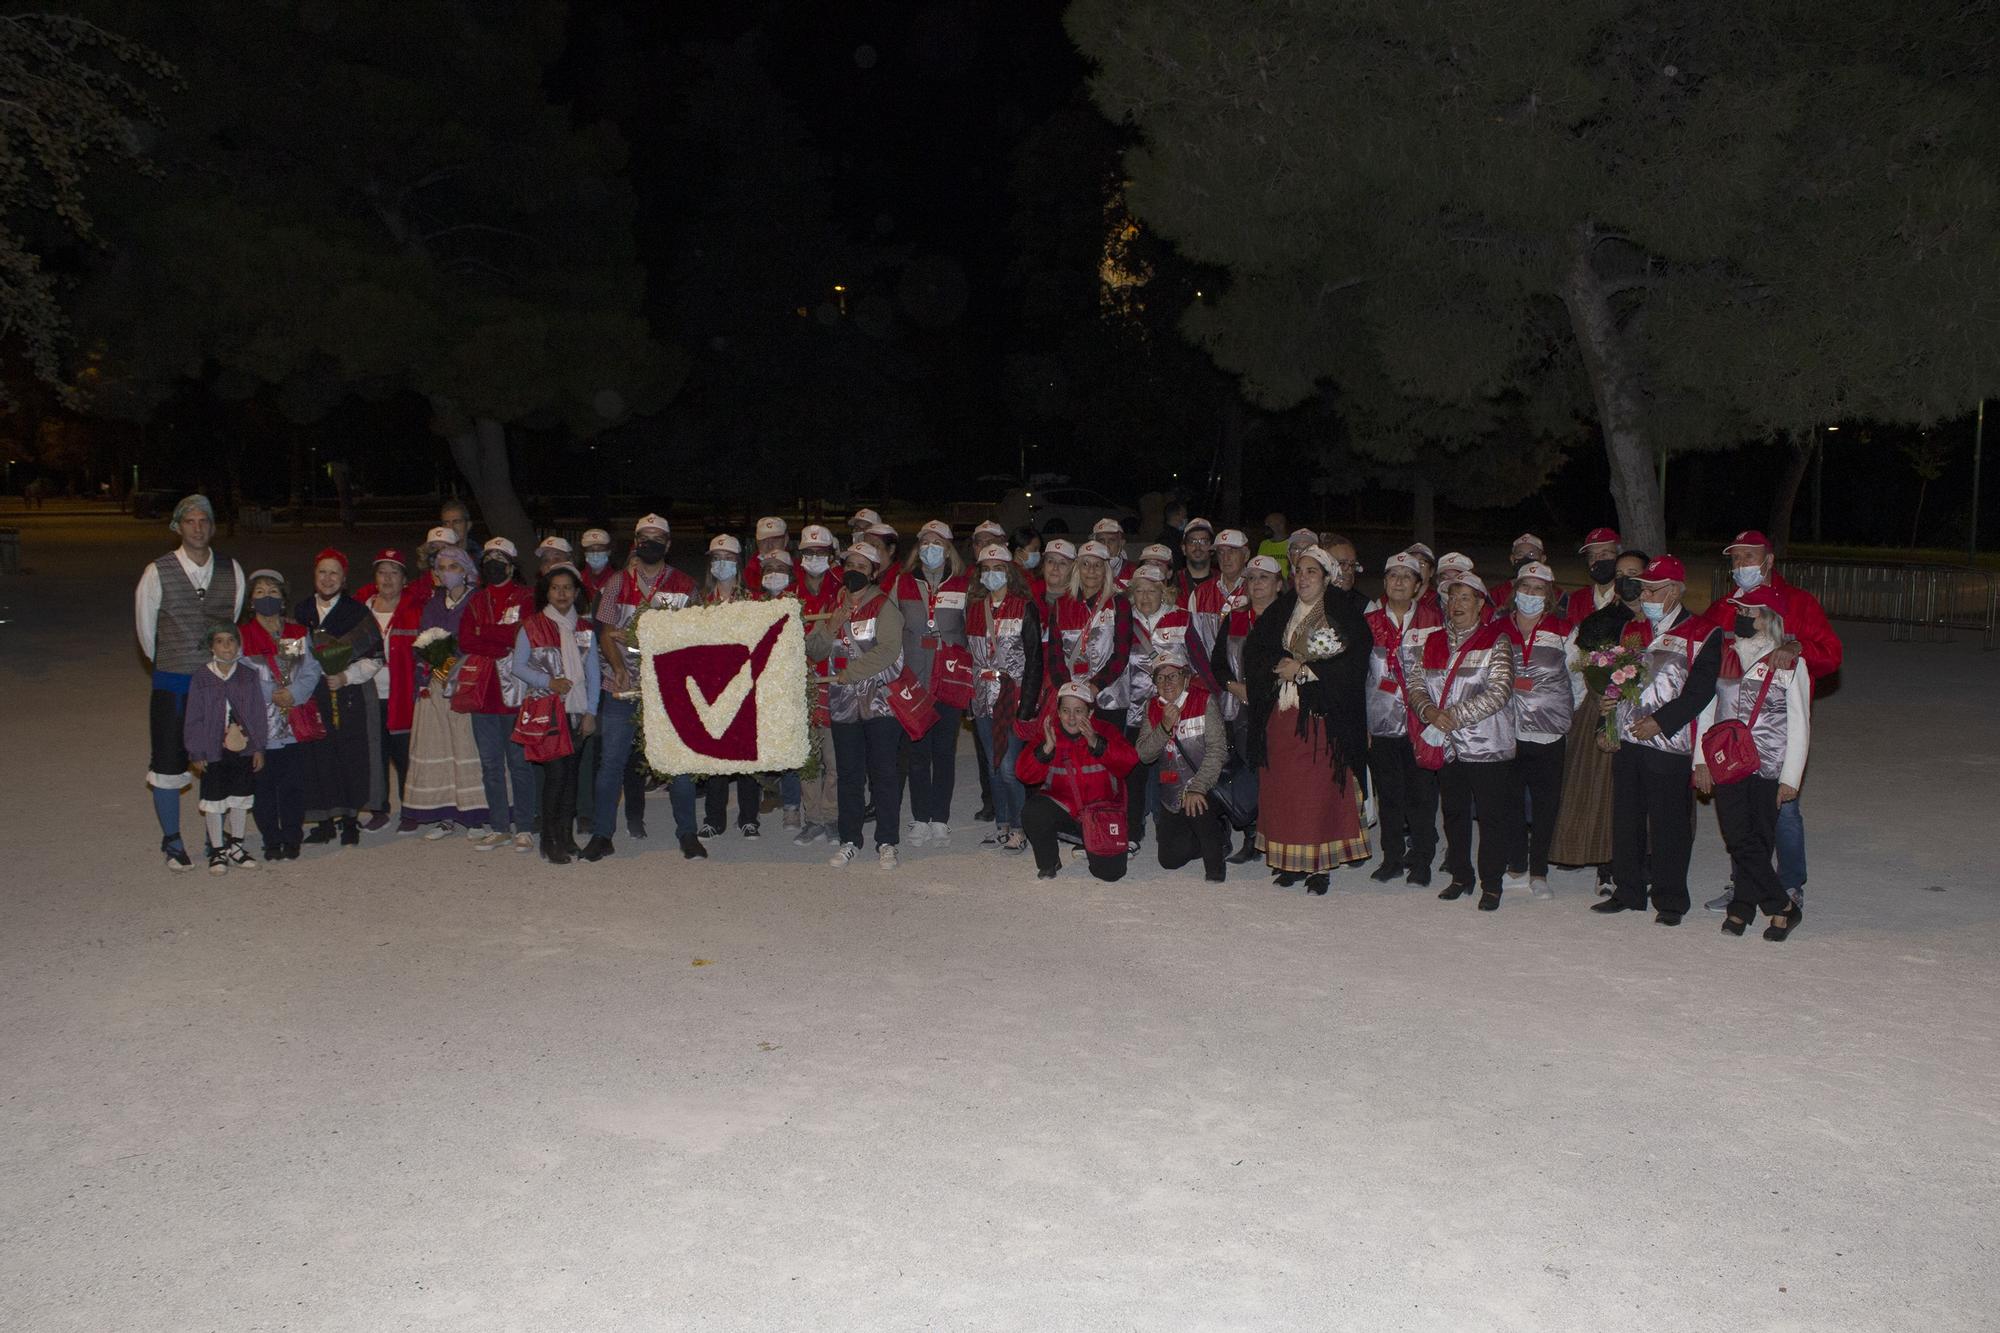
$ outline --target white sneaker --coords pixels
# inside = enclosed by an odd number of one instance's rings
[[[483,831],[479,826],[468,826],[465,831],[468,840],[476,844],[483,841],[486,837],[491,836],[490,831]]]
[[[948,824],[943,821],[931,821],[929,826],[932,841],[939,845],[945,845],[950,842],[951,830]]]
[[[510,840],[507,834],[496,831],[491,831],[477,837],[473,844],[473,850],[480,852],[489,852],[508,845]]]
[[[1509,870],[1503,874],[1503,890],[1517,892],[1530,888],[1530,878],[1525,871],[1518,872]]]
[[[881,870],[893,870],[897,868],[899,862],[898,851],[896,845],[884,844],[878,848],[878,858]]]
[[[426,829],[422,835],[423,840],[430,841],[438,841],[450,836],[457,829],[452,821],[444,821],[433,825]]]
[[[803,819],[802,808],[798,806],[788,806],[783,808],[782,827],[786,829],[795,830],[802,828],[804,823]]]
[[[531,834],[523,832],[515,835],[513,839],[513,850],[517,853],[530,853],[534,848],[534,839]]]
[[[838,868],[843,868],[849,865],[861,852],[861,848],[856,844],[842,842],[829,859],[829,865]]]
[[[920,847],[925,845],[931,840],[931,826],[927,821],[911,820],[908,831],[907,839],[911,846]],[[884,845],[883,851],[889,850],[888,845]]]
[[[1553,898],[1553,892],[1547,877],[1537,876],[1530,879],[1531,897],[1538,900],[1547,900]]]

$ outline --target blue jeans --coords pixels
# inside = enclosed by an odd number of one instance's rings
[[[472,729],[481,764],[483,784],[492,831],[504,834],[509,833],[537,833],[536,776],[521,746],[511,740],[515,714],[472,714]],[[512,818],[511,831],[508,822],[510,810]]]
[[[863,814],[871,794],[875,805],[876,846],[899,844],[903,789],[897,768],[904,732],[894,716],[849,723],[835,722],[831,728],[835,749],[835,765],[838,796],[838,840],[860,846],[863,842]]]
[[[996,752],[992,717],[975,717],[974,725],[982,744],[991,789],[996,829],[1020,829],[1026,795],[1025,788],[1015,774],[1014,764],[1023,747],[1022,740],[1009,728],[1000,739],[1000,750]]]
[[[779,794],[782,807],[788,811],[799,809],[802,803],[802,784],[797,770],[787,770],[779,774]]]
[[[1780,885],[1789,892],[1803,888],[1807,879],[1807,865],[1805,849],[1805,836],[1800,800],[1779,804],[1776,827],[1776,853]]]
[[[601,748],[593,798],[593,834],[609,837],[616,826],[615,817],[637,728],[639,702],[606,698],[601,701],[598,722]],[[671,779],[669,796],[678,838],[696,834],[696,780],[683,774]]]

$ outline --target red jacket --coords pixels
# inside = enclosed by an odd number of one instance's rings
[[[1043,738],[1039,736],[1016,759],[1016,776],[1026,785],[1035,786],[1077,818],[1085,805],[1103,801],[1124,801],[1124,779],[1138,763],[1136,752],[1120,731],[1093,717],[1090,725],[1103,746],[1101,754],[1093,754],[1085,739],[1069,734],[1058,725],[1055,753],[1045,757],[1042,751]]]
[[[1782,600],[1781,614],[1786,637],[1799,641],[1802,660],[1812,681],[1816,682],[1839,669],[1843,656],[1843,643],[1832,628],[1822,606],[1812,594],[1787,582],[1774,570],[1768,585]],[[1728,631],[1733,631],[1735,607],[1727,597],[1712,604],[1702,617],[1706,622]]]
[[[1599,609],[1594,600],[1597,584],[1587,583],[1572,591],[1559,603],[1549,609],[1561,611],[1563,618],[1573,625],[1580,625],[1582,620]]]
[[[809,635],[820,621],[839,609],[844,591],[840,569],[831,567],[822,577],[820,591],[816,594],[809,590],[807,573],[802,568],[796,571],[791,594],[800,600],[805,632]],[[835,654],[822,661],[808,662],[813,674],[824,682],[846,667],[846,657]]]
[[[482,586],[468,598],[457,635],[462,655],[483,657],[497,660],[511,656],[521,623],[534,613],[533,593],[523,585],[511,581],[503,584]],[[514,712],[504,705],[490,712]]]
[[[417,687],[420,683],[414,653],[414,642],[420,630],[420,620],[431,590],[411,587],[406,589],[391,617],[384,639],[385,669],[390,675],[391,691],[388,712],[388,732],[396,734],[412,730]],[[364,607],[373,615],[373,606],[364,601]]]

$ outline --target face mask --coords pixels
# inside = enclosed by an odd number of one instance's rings
[[[1531,618],[1542,614],[1546,605],[1545,596],[1517,592],[1514,598],[1515,604],[1521,613]]]
[[[736,576],[738,568],[737,562],[730,560],[718,560],[710,562],[710,575],[718,582],[731,580]]]
[[[988,569],[981,572],[980,578],[982,586],[992,592],[1000,592],[1008,586],[1008,576],[1005,571]]]
[[[638,558],[645,564],[658,564],[665,560],[667,552],[666,542],[656,540],[640,541],[635,548]]]
[[[1593,582],[1601,585],[1612,583],[1616,576],[1616,559],[1602,559],[1591,562],[1588,567],[1589,576]]]
[[[1761,565],[1733,567],[1732,576],[1737,588],[1744,590],[1750,590],[1762,585],[1766,579]]]
[[[282,599],[278,596],[266,595],[253,599],[252,606],[254,611],[261,616],[275,617],[281,614],[283,607]]]
[[[763,574],[761,581],[762,586],[767,592],[776,593],[784,591],[790,585],[790,579],[787,573],[775,571]]]
[[[801,557],[801,564],[806,573],[816,577],[824,574],[830,566],[830,559],[827,555],[809,554]]]
[[[1032,551],[1020,556],[1020,563],[1026,570],[1032,570],[1038,567],[1041,561],[1041,553],[1037,551]]]
[[[454,566],[443,569],[439,574],[439,578],[446,589],[455,591],[463,586],[466,580],[466,575],[462,569]]]
[[[863,571],[848,569],[843,571],[843,586],[850,592],[859,592],[870,584],[870,576]]]
[[[585,560],[587,566],[594,571],[599,571],[607,567],[610,557],[608,551],[586,551]]]
[[[1639,581],[1636,576],[1624,576],[1617,579],[1615,585],[1615,594],[1620,600],[1628,602],[1635,601],[1641,594],[1642,589]]]
[[[511,566],[507,563],[495,561],[482,564],[482,575],[487,585],[497,585],[507,582],[512,572]]]
[[[943,565],[945,561],[945,553],[943,547],[933,544],[927,544],[919,548],[919,558],[921,562],[927,569],[934,570]]]
[[[1734,633],[1738,639],[1747,639],[1755,637],[1757,632],[1756,622],[1753,616],[1745,614],[1739,614],[1735,617],[1734,626]]]
[[[1657,626],[1665,619],[1668,613],[1668,609],[1665,604],[1652,602],[1641,602],[1641,609],[1642,613],[1648,621]]]

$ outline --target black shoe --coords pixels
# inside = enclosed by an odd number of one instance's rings
[[[761,837],[759,824],[754,822],[739,825],[739,834],[746,839],[755,839]]]
[[[1374,882],[1387,883],[1405,872],[1399,863],[1385,861],[1369,876]]]
[[[1488,889],[1483,891],[1477,904],[1478,910],[1489,912],[1497,910],[1501,900],[1502,892],[1495,889]]]
[[[702,838],[715,838],[721,836],[722,829],[708,822],[704,821],[697,829],[695,836]]]
[[[1328,894],[1330,885],[1330,875],[1323,872],[1309,875],[1306,879],[1307,892],[1311,895],[1318,896],[1324,896]]]
[[[565,865],[570,864],[570,857],[559,840],[545,838],[541,840],[540,848],[542,856],[552,865]]]
[[[1475,886],[1469,883],[1454,881],[1436,895],[1440,900],[1453,901],[1463,896],[1469,895],[1475,891]]]
[[[1042,870],[1038,869],[1037,874],[1038,880],[1052,880],[1057,877],[1058,872],[1054,870]]]
[[[1762,933],[1763,938],[1769,941],[1778,942],[1784,941],[1802,921],[1803,915],[1802,908],[1794,904],[1786,910],[1770,918],[1766,928]]]
[[[1274,882],[1277,887],[1284,888],[1293,887],[1302,881],[1305,877],[1302,872],[1281,871],[1274,874]]]
[[[1737,915],[1733,910],[1722,924],[1721,929],[1724,933],[1737,937],[1741,937],[1746,933],[1747,927],[1750,923],[1749,919]]]
[[[1250,863],[1258,859],[1259,855],[1254,843],[1254,838],[1246,837],[1243,847],[1225,858],[1227,863],[1238,865]]]
[[[367,831],[378,831],[388,825],[390,816],[387,810],[372,812],[362,826]]]
[[[1213,883],[1222,883],[1226,881],[1226,871],[1210,874],[1206,874],[1204,878],[1206,882]]]
[[[614,843],[606,836],[592,836],[580,854],[583,860],[594,863],[605,857],[613,855],[615,851]]]
[[[1426,864],[1411,867],[1405,877],[1405,884],[1420,887],[1428,887],[1432,880],[1432,873],[1430,867]]]
[[[1592,912],[1606,915],[1629,911],[1641,910],[1628,905],[1613,896],[1593,904],[1589,908]]]
[[[356,821],[352,818],[345,818],[340,823],[339,841],[342,846],[357,846],[360,842],[360,829]]]
[[[314,826],[304,839],[306,844],[326,844],[334,841],[337,831],[334,821],[326,820]]]
[[[162,837],[161,850],[168,870],[176,873],[192,870],[192,862],[183,842],[179,836]]]
[[[266,843],[262,845],[262,857],[265,862],[270,863],[285,860],[285,850],[282,845],[277,845]]]
[[[698,836],[692,834],[681,837],[680,846],[685,859],[705,859],[708,854],[703,844]]]
[[[635,839],[645,839],[648,835],[643,821],[635,822],[628,821],[627,830],[628,836]]]
[[[1655,923],[1671,927],[1680,925],[1683,918],[1683,913],[1662,910],[1657,912],[1655,918]]]
[[[876,808],[875,803],[871,800],[865,805],[862,818],[864,823],[874,820],[876,816]]]
[[[995,817],[994,807],[989,800],[976,811],[974,817],[975,821],[993,822]]]

